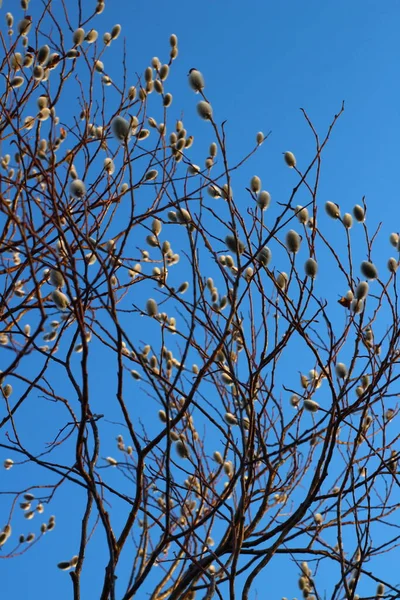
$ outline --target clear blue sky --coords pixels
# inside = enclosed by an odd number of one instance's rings
[[[396,1],[378,2],[374,0],[302,0],[270,1],[216,0],[212,2],[106,0],[106,10],[93,24],[102,34],[116,23],[122,24],[122,34],[104,55],[107,69],[116,81],[121,74],[121,49],[126,35],[128,73],[132,72],[132,84],[155,55],[166,62],[169,54],[169,35],[174,32],[179,38],[179,53],[166,87],[174,96],[173,109],[179,117],[182,111],[197,141],[192,154],[194,163],[203,164],[206,149],[212,139],[195,113],[196,99],[187,84],[187,73],[192,66],[202,71],[217,122],[227,121],[228,144],[232,163],[253,146],[256,131],[272,132],[271,136],[248,165],[244,166],[234,188],[246,187],[251,176],[257,173],[274,198],[285,200],[297,180],[284,164],[281,153],[288,149],[295,153],[299,168],[305,167],[312,156],[313,141],[299,108],[305,108],[321,136],[344,99],[345,109],[324,154],[320,199],[336,201],[347,212],[366,195],[368,204],[368,221],[374,223],[383,220],[381,254],[377,258],[383,265],[391,254],[386,238],[397,226],[400,107],[399,81],[400,47],[398,41],[400,6]],[[70,536],[70,521],[61,515],[69,510],[73,521],[75,491],[71,488],[71,495],[67,504],[60,499],[56,530],[32,551],[17,560],[0,562],[3,586],[13,591],[2,595],[18,600],[33,597],[29,590],[40,590],[40,600],[66,600],[72,597],[69,576],[48,565],[49,554],[54,556],[54,564],[76,553],[77,530]],[[298,595],[295,574],[288,589],[268,579],[268,599]],[[1,489],[18,489],[24,476],[16,469],[1,474]],[[92,552],[87,559],[95,580],[99,562],[103,570],[103,560]],[[94,600],[88,578],[84,576],[82,600]],[[4,0],[0,14],[3,24],[5,11],[14,12],[14,2]],[[30,11],[34,19],[38,12],[37,2],[32,0]],[[263,581],[258,582],[259,598],[263,597]],[[74,27],[79,25],[71,9],[70,17]],[[51,415],[43,415],[45,429]],[[9,503],[0,496],[0,507]]]

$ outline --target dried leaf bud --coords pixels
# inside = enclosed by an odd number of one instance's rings
[[[120,116],[116,116],[111,123],[111,129],[116,139],[120,141],[125,141],[129,139],[131,135],[131,128],[130,124],[127,120]]]
[[[225,237],[225,242],[228,248],[233,252],[241,254],[244,252],[245,248],[244,243],[240,240],[234,236],[230,235],[229,235]]]
[[[164,81],[167,79],[169,72],[169,66],[166,64],[165,64],[161,66],[159,70],[159,76],[162,81]]]
[[[158,307],[156,301],[153,299],[151,298],[147,300],[146,305],[146,309],[148,316],[153,317],[157,316],[158,312]]]
[[[355,297],[357,300],[361,300],[367,296],[369,290],[369,286],[367,282],[363,281],[361,281],[358,285],[355,291]]]
[[[206,101],[202,101],[197,104],[197,110],[198,114],[202,119],[207,120],[211,120],[213,115],[213,113],[212,108],[210,103]]]
[[[52,299],[54,303],[58,309],[63,311],[67,309],[69,305],[70,304],[68,299],[67,296],[58,290],[54,290],[51,295]]]
[[[340,362],[336,364],[335,369],[337,377],[340,378],[345,379],[347,376],[347,372],[348,374],[347,368],[345,364]]]
[[[220,452],[216,451],[213,454],[213,458],[216,463],[221,465],[224,463],[223,458]]]
[[[61,272],[57,270],[51,269],[50,271],[50,275],[49,280],[51,284],[52,285],[57,288],[61,288],[65,285],[65,281],[63,276]]]
[[[79,28],[75,30],[73,34],[73,44],[76,45],[81,45],[84,40],[85,36],[85,32],[83,28]]]
[[[111,37],[113,40],[117,39],[120,34],[121,30],[121,25],[119,24],[115,24],[117,25],[114,25],[111,31]]]
[[[238,420],[236,416],[229,412],[226,412],[224,416],[224,419],[227,424],[231,426],[234,426],[238,425]]]
[[[397,270],[398,266],[398,262],[395,258],[391,257],[392,258],[389,258],[387,265],[388,269],[390,272],[395,273]]]
[[[310,399],[305,399],[303,404],[305,409],[310,412],[317,412],[319,409],[320,408],[318,403]]]
[[[188,77],[189,84],[192,89],[197,93],[202,90],[205,86],[205,84],[203,76],[201,72],[196,69],[190,69]]]
[[[256,140],[257,144],[259,144],[263,143],[264,139],[264,135],[262,131],[258,132],[256,136]]]
[[[9,459],[5,459],[3,465],[5,470],[9,470],[14,464],[14,461],[12,459],[8,458]]]
[[[305,267],[304,265],[306,275],[311,278],[315,279],[317,274],[318,268],[317,262],[312,258],[309,258],[305,263]]]
[[[25,81],[23,77],[19,76],[14,76],[10,81],[10,87],[14,88],[18,88],[22,86],[24,82]]]
[[[261,181],[259,177],[257,176],[253,176],[250,183],[251,190],[253,193],[257,193],[260,192],[261,188]]]
[[[84,182],[79,179],[75,179],[71,182],[70,187],[70,192],[71,196],[78,198],[82,198],[86,193],[86,188]]]
[[[360,268],[361,272],[366,278],[371,279],[375,279],[378,277],[378,273],[376,268],[374,264],[368,261],[363,261]]]
[[[300,249],[301,242],[301,238],[297,232],[293,230],[289,230],[289,231],[286,236],[286,246],[289,251],[293,253],[297,253]]]
[[[355,205],[353,208],[353,214],[356,220],[361,223],[365,221],[365,213],[364,208],[359,205]]]
[[[154,169],[153,170],[149,170],[145,175],[144,177],[145,181],[151,181],[156,179],[158,175],[158,171]]]
[[[340,211],[338,205],[328,200],[325,204],[325,210],[328,215],[332,218],[337,219],[340,217]]]
[[[351,214],[349,213],[345,213],[342,218],[343,225],[348,229],[349,229],[352,227],[353,223],[353,219]]]
[[[294,168],[296,165],[296,159],[293,153],[289,151],[286,151],[284,154],[284,159],[286,163],[290,168]]]
[[[389,238],[389,240],[392,246],[393,246],[397,249],[398,249],[399,241],[399,235],[396,233],[392,233]]]
[[[285,291],[286,288],[288,283],[288,276],[286,272],[280,272],[278,275],[277,279],[276,277],[276,282],[278,286],[281,290]]]
[[[186,445],[182,440],[178,440],[175,444],[176,451],[179,456],[184,459],[188,459],[190,455],[189,450]]]
[[[86,34],[85,39],[85,41],[90,44],[95,42],[98,38],[98,31],[94,29],[92,29]]]
[[[272,258],[272,254],[270,249],[268,248],[270,247],[265,246],[265,247],[261,249],[257,255],[257,260],[265,267],[267,267],[270,263]]]
[[[257,203],[261,210],[265,210],[269,207],[271,199],[269,192],[265,191],[261,191],[258,195],[257,199]]]

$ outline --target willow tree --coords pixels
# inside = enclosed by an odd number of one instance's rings
[[[193,103],[187,123],[170,116],[183,107],[172,95],[168,77],[178,56],[178,38],[172,33],[162,61],[154,57],[136,80],[129,81],[120,24],[101,34],[93,26],[105,3],[90,7],[44,4],[43,13],[27,17],[28,1],[23,0],[15,15],[3,13],[1,119],[1,446],[4,459],[1,504],[6,521],[0,537],[2,557],[18,561],[41,545],[48,548],[46,571],[58,569],[73,599],[79,600],[85,576],[91,581],[92,598],[115,599],[253,598],[258,586],[272,581],[279,561],[286,560],[287,578],[278,586],[282,595],[298,585],[305,599],[398,595],[397,583],[389,571],[375,574],[374,559],[398,547],[397,428],[391,424],[397,415],[396,361],[399,353],[397,277],[399,235],[390,236],[395,257],[378,269],[373,262],[378,230],[368,233],[365,200],[343,212],[343,207],[319,195],[323,153],[343,106],[321,137],[304,111],[315,153],[307,162],[287,150],[280,159],[293,188],[288,197],[273,198],[256,175],[247,183],[240,179],[241,166],[270,142],[261,131],[241,144],[249,146],[239,162],[231,163],[223,117],[212,110],[215,93],[198,70],[190,70],[187,84],[193,89]],[[190,126],[202,118],[210,152],[198,151]],[[118,43],[123,60],[123,77],[107,68],[107,52]],[[76,548],[56,532],[60,521],[69,529]],[[88,558],[95,556],[98,567],[84,569]]]

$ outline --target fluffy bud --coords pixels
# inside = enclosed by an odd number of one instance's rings
[[[295,211],[296,211],[296,215],[300,223],[305,224],[306,224],[309,219],[309,214],[308,209],[301,206],[302,205],[297,205]]]
[[[70,187],[70,192],[71,196],[78,198],[82,198],[86,193],[86,189],[85,185],[82,180],[76,179],[75,179],[71,182]]]
[[[261,181],[259,177],[257,176],[253,176],[250,183],[251,191],[255,193],[258,193],[261,189]]]
[[[355,205],[353,208],[353,214],[356,220],[361,223],[365,221],[365,213],[364,208],[359,205]]]
[[[131,133],[131,129],[130,124],[127,120],[120,116],[116,116],[112,121],[111,125],[111,129],[113,133],[117,140],[122,141],[129,140]]]
[[[205,86],[205,84],[203,76],[199,70],[195,69],[191,69],[189,73],[188,79],[190,87],[197,93],[202,90]]]
[[[337,363],[335,369],[337,377],[342,379],[346,378],[347,374],[347,368],[345,364],[343,363]]]
[[[347,229],[350,229],[352,227],[353,221],[352,215],[349,213],[345,213],[343,216],[342,221],[344,225]]]
[[[317,262],[312,258],[309,258],[305,263],[305,272],[307,276],[312,278],[314,280],[317,274],[318,268]]]
[[[256,136],[256,140],[257,144],[261,144],[264,140],[264,135],[262,131],[258,132]]]
[[[368,261],[363,261],[360,268],[361,272],[366,278],[371,279],[375,279],[378,277],[378,273],[376,268],[374,264]]]
[[[286,272],[281,272],[282,273],[279,273],[277,279],[276,277],[276,282],[279,288],[284,291],[286,289],[288,282],[288,276]]]
[[[293,253],[297,253],[300,249],[301,242],[301,238],[297,232],[293,230],[289,230],[289,231],[286,236],[286,246],[289,251]]]
[[[293,153],[289,151],[286,151],[284,154],[284,159],[286,163],[290,168],[294,168],[296,165],[296,159]]]
[[[241,254],[244,252],[245,248],[244,244],[242,241],[231,235],[229,235],[225,237],[225,242],[228,248],[233,252]]]
[[[114,25],[111,31],[111,37],[113,40],[117,39],[120,34],[121,30],[121,25],[119,24],[115,24],[117,25]]]
[[[397,249],[398,249],[399,239],[399,235],[396,233],[392,233],[389,238],[389,240],[392,246],[393,246]]]
[[[269,192],[262,190],[258,195],[257,199],[257,203],[261,210],[265,210],[269,207],[271,199]]]
[[[369,286],[367,282],[363,281],[361,281],[358,285],[355,291],[355,298],[358,300],[364,299],[367,295],[369,290]]]
[[[186,445],[182,440],[178,440],[175,445],[176,451],[179,456],[184,459],[186,459],[190,457],[189,451]]]
[[[147,313],[150,317],[154,317],[157,316],[158,312],[158,307],[156,301],[153,299],[151,298],[147,300],[146,305],[146,309]]]
[[[83,28],[79,28],[75,30],[73,34],[73,41],[74,45],[81,45],[84,40],[85,36],[85,32]]]
[[[227,424],[231,426],[239,425],[238,424],[238,420],[236,416],[229,412],[226,412],[224,416],[224,419]]]
[[[336,219],[340,217],[340,211],[338,206],[334,203],[328,200],[325,204],[325,210],[328,215],[332,218]]]
[[[63,311],[67,309],[69,305],[69,301],[66,295],[58,290],[54,290],[51,295],[53,301],[57,308]]]
[[[210,103],[205,101],[202,101],[197,104],[197,111],[200,117],[205,120],[211,120],[213,115],[213,113],[212,108]]]
[[[269,248],[270,247],[265,246],[265,247],[261,249],[259,253],[257,255],[257,259],[264,267],[268,266],[272,258],[272,254]]]
[[[398,262],[395,258],[391,257],[391,259],[390,257],[387,264],[389,272],[395,273],[397,270],[398,266]]]
[[[304,407],[307,411],[312,412],[317,412],[319,409],[319,404],[316,402],[310,399],[305,399],[304,402]]]

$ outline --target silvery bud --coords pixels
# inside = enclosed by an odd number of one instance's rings
[[[286,246],[289,251],[293,253],[297,253],[300,249],[301,241],[301,239],[299,235],[296,231],[292,230],[291,230],[287,233],[286,238]]]
[[[269,207],[271,199],[269,192],[263,190],[258,194],[257,199],[257,203],[261,210],[265,210]]]
[[[131,135],[131,128],[130,124],[127,120],[120,116],[116,116],[111,123],[111,129],[113,133],[117,140],[121,141],[125,141],[129,139]]]
[[[286,151],[284,154],[284,159],[286,163],[290,168],[294,168],[296,165],[296,159],[293,153],[289,151]]]
[[[376,268],[374,264],[368,261],[363,261],[361,264],[360,270],[365,277],[369,279],[375,279],[378,277],[378,273]]]
[[[200,117],[205,120],[211,120],[213,115],[212,107],[211,106],[209,102],[205,101],[202,101],[197,104],[197,111]]]
[[[338,206],[334,203],[328,200],[325,204],[325,209],[327,214],[332,218],[336,219],[340,217],[340,211]]]
[[[205,86],[205,84],[203,76],[199,70],[195,69],[190,69],[188,79],[190,87],[197,93],[202,90]]]
[[[364,208],[359,205],[355,205],[353,208],[353,214],[356,220],[361,223],[365,221],[365,213]]]

